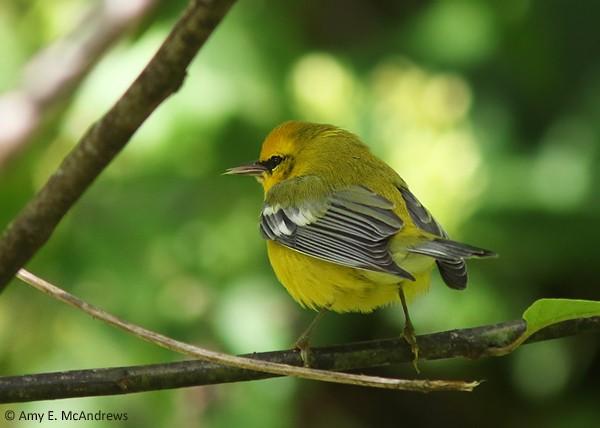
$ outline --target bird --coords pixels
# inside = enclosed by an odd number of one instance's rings
[[[374,154],[355,134],[334,125],[292,120],[282,123],[270,132],[264,141],[258,160],[227,169],[225,175],[255,176],[264,189],[264,201],[259,221],[260,232],[266,243],[269,260],[278,279],[298,304],[320,312],[294,345],[300,352],[305,365],[309,365],[310,353],[309,338],[315,326],[326,311],[369,313],[380,307],[399,302],[402,306],[405,320],[402,336],[410,346],[414,356],[413,363],[416,370],[419,350],[414,327],[410,318],[407,303],[429,290],[431,272],[436,265],[444,283],[452,289],[461,290],[467,287],[468,278],[465,259],[495,257],[492,251],[451,240],[443,228],[420,202],[397,172]]]

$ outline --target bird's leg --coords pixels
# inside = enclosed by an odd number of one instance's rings
[[[405,318],[405,324],[403,330],[402,335],[407,342],[411,347],[412,352],[414,356],[413,365],[416,371],[420,373],[418,366],[418,361],[419,347],[416,339],[414,327],[413,326],[409,314],[405,296],[401,286],[399,289],[399,295],[401,302]]]
[[[328,307],[323,307],[319,312],[299,338],[292,346],[292,349],[296,349],[300,351],[301,357],[305,367],[310,367],[310,347],[309,342],[310,336],[316,326],[324,316],[328,309]]]

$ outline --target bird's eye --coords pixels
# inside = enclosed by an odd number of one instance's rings
[[[261,164],[267,168],[270,172],[283,161],[284,157],[277,155],[275,155],[270,157],[270,158],[266,160],[261,162]]]

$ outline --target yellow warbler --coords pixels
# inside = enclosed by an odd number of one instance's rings
[[[467,284],[466,258],[496,256],[493,252],[450,240],[442,227],[410,191],[402,178],[390,167],[371,153],[368,147],[353,134],[336,126],[296,121],[288,121],[275,128],[264,141],[259,160],[228,169],[226,174],[255,176],[264,188],[264,204],[260,218],[260,232],[267,241],[268,256],[278,278],[295,300],[304,307],[321,310],[320,315],[329,310],[340,312],[369,312],[378,307],[400,300],[406,317],[403,335],[412,348],[416,361],[418,357],[418,347],[405,302],[428,290],[432,267],[436,264],[445,283],[453,289],[464,289]],[[318,317],[296,344],[307,357],[309,335]]]

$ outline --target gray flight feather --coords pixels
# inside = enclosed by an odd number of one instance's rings
[[[394,261],[389,250],[389,238],[402,229],[403,221],[393,212],[394,204],[363,186],[353,186],[336,191],[327,198],[326,204],[304,202],[302,206],[287,206],[264,204],[260,222],[260,230],[265,239],[272,240],[302,253],[346,266],[390,274],[407,279],[414,280],[413,276],[399,267]]]

